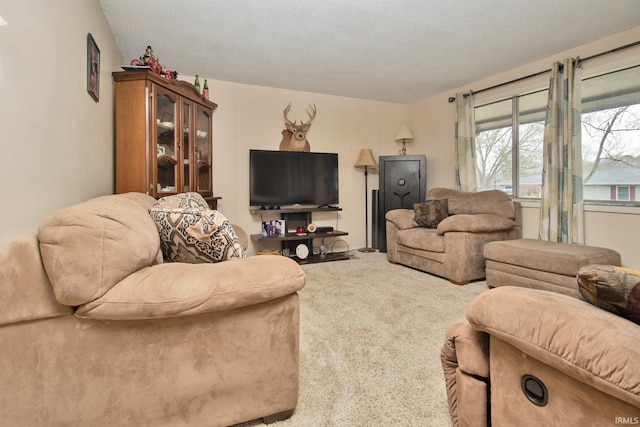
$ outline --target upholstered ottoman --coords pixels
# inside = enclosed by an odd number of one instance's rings
[[[576,276],[580,268],[592,264],[604,264],[621,266],[621,259],[619,253],[610,249],[598,247],[549,242],[533,239],[521,239],[517,240],[498,241],[487,243],[484,247],[484,256],[486,260],[486,281],[489,288],[493,288],[501,286],[518,286],[552,291],[572,296],[577,296],[578,287]]]

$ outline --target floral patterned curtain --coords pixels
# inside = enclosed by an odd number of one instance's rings
[[[543,162],[542,195],[540,212],[539,239],[548,241],[578,244],[584,244],[583,193],[581,139],[581,113],[580,109],[581,97],[580,87],[581,81],[581,72],[578,59],[569,58],[564,60],[564,65],[556,61],[552,67],[544,132],[543,149]]]
[[[474,102],[472,93],[464,94],[460,93],[456,94],[457,116],[455,127],[456,172],[456,186],[458,190],[465,191],[477,191],[476,162],[477,154],[475,144],[476,138],[475,125]]]

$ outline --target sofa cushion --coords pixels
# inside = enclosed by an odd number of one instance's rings
[[[640,272],[617,266],[607,265],[590,265],[580,269],[577,275],[579,298],[605,310],[609,311],[640,325]]]
[[[38,229],[38,236],[42,261],[58,302],[71,306],[80,305],[100,297],[114,285],[127,276],[143,268],[156,263],[160,245],[157,230],[147,210],[156,201],[152,197],[139,193],[102,196],[63,209],[49,216],[42,221]]]
[[[420,203],[416,203],[413,205],[415,213],[414,221],[422,227],[432,228],[436,228],[442,220],[448,217],[448,203],[447,199],[435,199],[431,200],[426,200]]]
[[[435,229],[423,228],[418,227],[413,229],[401,230],[397,231],[397,243],[400,245],[411,248],[442,253],[445,249],[445,241],[444,236],[438,234]]]
[[[492,214],[478,214],[474,215],[464,214],[460,214],[451,216],[439,223],[437,227],[438,234],[443,234],[447,232],[459,232],[486,233],[509,230],[513,228],[515,224],[514,220]]]
[[[171,261],[191,263],[219,262],[234,258],[242,258],[244,254],[242,245],[233,228],[225,216],[217,210],[203,209],[199,207],[184,208],[160,207],[154,206],[149,210],[160,235],[161,247],[165,257]]]
[[[420,226],[414,221],[415,215],[415,211],[413,210],[399,208],[401,209],[395,209],[388,211],[385,215],[385,219],[393,223],[399,230],[415,228]]]
[[[305,281],[304,272],[298,264],[287,257],[273,256],[258,256],[212,264],[166,263],[143,269],[127,277],[115,286],[101,298],[80,306],[75,313],[77,317],[108,320],[127,320],[156,319],[200,314],[225,310],[257,304],[292,294],[303,288]]]
[[[427,199],[448,199],[448,209],[449,215],[466,214],[492,214],[501,216],[506,218],[515,219],[515,209],[514,204],[510,196],[501,190],[489,190],[477,192],[465,192],[447,188],[433,188],[427,192]]]

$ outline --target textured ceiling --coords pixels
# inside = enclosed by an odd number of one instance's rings
[[[364,0],[234,0],[99,0],[126,63],[142,55],[146,46],[151,45],[161,64],[166,68],[187,75],[198,75],[211,79],[382,101],[412,103],[640,25],[640,6],[638,0]]]

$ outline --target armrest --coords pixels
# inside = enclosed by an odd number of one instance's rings
[[[415,211],[411,209],[395,209],[387,212],[385,216],[385,220],[392,222],[399,230],[406,229],[415,228],[420,226],[414,221]]]
[[[640,342],[637,337],[640,330],[638,325],[575,298],[551,292],[517,287],[499,287],[479,295],[468,307],[467,319],[474,327],[508,343],[534,358],[582,382],[636,406],[640,406]]]
[[[445,380],[450,415],[454,426],[464,425],[487,426],[481,421],[486,418],[487,396],[487,385],[489,374],[489,335],[475,329],[466,321],[452,326],[448,329],[445,342],[441,350],[440,356]]]
[[[35,234],[25,238],[13,241],[0,249],[0,300],[2,304],[2,310],[0,310],[0,325],[73,314],[71,307],[60,304],[56,301],[51,285],[40,258],[39,243]]]
[[[506,218],[495,214],[457,214],[446,218],[438,224],[437,233],[441,235],[447,232],[492,232],[509,230],[514,227],[515,223],[513,219]]]
[[[303,288],[305,281],[304,272],[296,262],[286,257],[274,256],[256,256],[242,259],[235,259],[212,264],[165,263],[144,268],[122,280],[109,290],[102,297],[78,307],[74,315],[84,318],[111,320],[135,320],[185,316],[232,309],[266,302],[294,293]]]
[[[248,247],[249,238],[245,230],[240,226],[236,224],[232,224],[232,227],[238,238],[243,249],[244,250],[246,251]]]
[[[457,324],[453,325],[448,329],[446,336],[446,340],[441,350],[441,359],[446,378],[448,372],[453,375],[458,367],[465,372],[475,376],[489,378],[489,339],[486,333],[477,330],[467,322]]]

